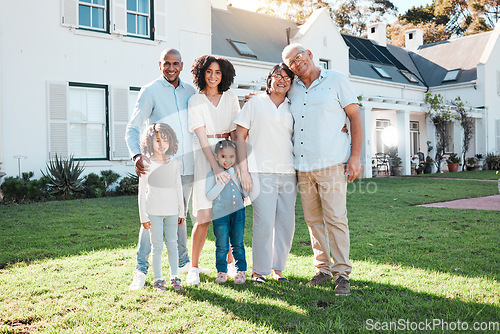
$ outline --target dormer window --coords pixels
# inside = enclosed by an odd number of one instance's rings
[[[387,79],[392,79],[392,78],[383,68],[378,66],[373,66],[372,64],[372,67],[377,74],[382,78]]]
[[[246,42],[236,41],[235,41],[228,39],[228,41],[235,49],[238,53],[239,55],[249,57],[257,58],[257,56],[249,47]]]
[[[456,69],[452,70],[449,70],[442,81],[442,82],[455,81],[456,81],[461,71],[461,69]]]

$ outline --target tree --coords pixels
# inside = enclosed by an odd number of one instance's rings
[[[390,0],[370,0],[366,1],[360,0],[341,0],[340,2],[315,0],[265,0],[264,6],[258,9],[257,12],[263,13],[303,23],[316,8],[327,7],[332,17],[342,32],[360,36],[366,29],[367,23],[383,20],[388,17],[396,15],[397,10]]]
[[[416,28],[422,29],[424,33],[424,44],[435,42],[448,39],[453,36],[469,35],[491,30],[495,25],[499,18],[500,14],[500,0],[435,0],[432,4],[425,6],[413,7],[404,14],[399,16],[397,21],[388,27],[388,36],[392,44],[399,46],[404,46],[404,31]]]
[[[443,98],[440,94],[434,95],[427,93],[425,99],[429,106],[428,110],[426,113],[426,118],[428,118],[433,122],[436,132],[436,146],[435,163],[438,173],[440,172],[441,162],[445,153],[445,150],[448,145],[448,141],[450,138],[448,130],[448,124],[459,118],[453,113],[451,106],[443,103]]]
[[[453,102],[452,100],[452,105],[455,109],[458,115],[459,120],[463,130],[462,158],[462,160],[464,163],[462,166],[462,170],[466,170],[465,169],[466,154],[470,146],[470,144],[474,134],[474,122],[473,118],[469,116],[469,113],[464,104],[458,96]]]
[[[391,44],[402,47],[406,46],[405,45],[405,31],[417,28],[423,30],[423,40],[424,44],[427,44],[449,39],[451,35],[446,29],[444,25],[433,22],[414,24],[416,23],[410,23],[405,20],[398,20],[387,27],[387,34]]]
[[[498,21],[499,16],[500,2],[499,0],[474,0],[470,1],[464,0],[434,0],[434,14],[437,16],[447,16],[449,19],[446,24],[448,31],[454,35],[462,36],[490,30],[495,26]]]
[[[258,13],[262,13],[298,22],[303,24],[312,13],[315,9],[329,6],[327,2],[322,1],[304,0],[265,0],[264,6],[256,10]]]

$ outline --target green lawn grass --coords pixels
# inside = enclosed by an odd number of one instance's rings
[[[350,184],[348,188],[348,211],[351,234],[351,258],[354,268],[351,278],[351,296],[334,296],[333,284],[311,288],[304,286],[314,273],[309,237],[299,200],[296,209],[296,231],[286,274],[293,283],[286,285],[271,281],[265,285],[254,285],[251,281],[238,286],[230,282],[220,285],[215,283],[214,237],[211,228],[202,256],[201,266],[212,268],[212,274],[202,276],[202,284],[197,287],[186,287],[180,294],[169,291],[161,295],[152,289],[152,272],[148,273],[148,281],[145,288],[137,292],[127,291],[135,264],[135,251],[139,225],[136,197],[122,197],[0,206],[0,273],[0,333],[48,332],[53,333],[311,333],[348,333],[369,332],[377,322],[395,322],[412,325],[435,319],[449,323],[466,322],[471,327],[477,322],[500,322],[500,256],[498,250],[500,235],[498,212],[474,210],[418,207],[414,204],[496,194],[498,190],[495,182],[466,181],[403,177],[367,179]],[[251,208],[247,208],[245,241],[248,262],[251,268]],[[163,274],[168,274],[168,266],[165,258]]]
[[[443,173],[421,174],[415,175],[411,177],[417,177],[446,178],[469,179],[499,180],[500,178],[500,172],[493,170],[489,170],[485,171],[460,171],[451,173],[447,172]]]

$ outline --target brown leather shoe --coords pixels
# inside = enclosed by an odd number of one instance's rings
[[[327,282],[332,280],[332,276],[328,274],[318,271],[313,277],[310,282],[306,283],[306,286],[316,286],[321,285]]]
[[[349,280],[341,276],[336,280],[335,285],[335,294],[338,295],[349,295],[350,293],[350,284]]]

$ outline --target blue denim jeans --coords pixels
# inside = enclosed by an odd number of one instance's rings
[[[149,230],[152,250],[152,263],[154,275],[154,281],[161,280],[163,279],[162,270],[162,258],[163,242],[166,242],[168,259],[170,270],[170,277],[177,277],[178,273],[178,260],[177,237],[177,233],[178,215],[174,216],[149,216],[151,222],[151,226]]]
[[[243,239],[244,235],[245,217],[245,209],[243,208],[226,216],[213,220],[213,229],[216,239],[216,267],[218,272],[223,272],[227,273],[227,256],[229,249],[229,239],[230,241],[237,271],[246,271],[247,269]]]
[[[137,260],[136,269],[147,275],[149,265],[148,259],[151,252],[151,244],[149,231],[144,229],[141,223],[141,228],[139,234],[138,246],[136,256]],[[179,259],[179,268],[183,267],[190,262],[187,246],[187,222],[185,221],[182,225],[178,225],[177,230],[177,243]],[[192,192],[194,175],[189,175],[185,176],[181,176],[183,189],[184,201],[184,206],[187,217],[188,202]]]

